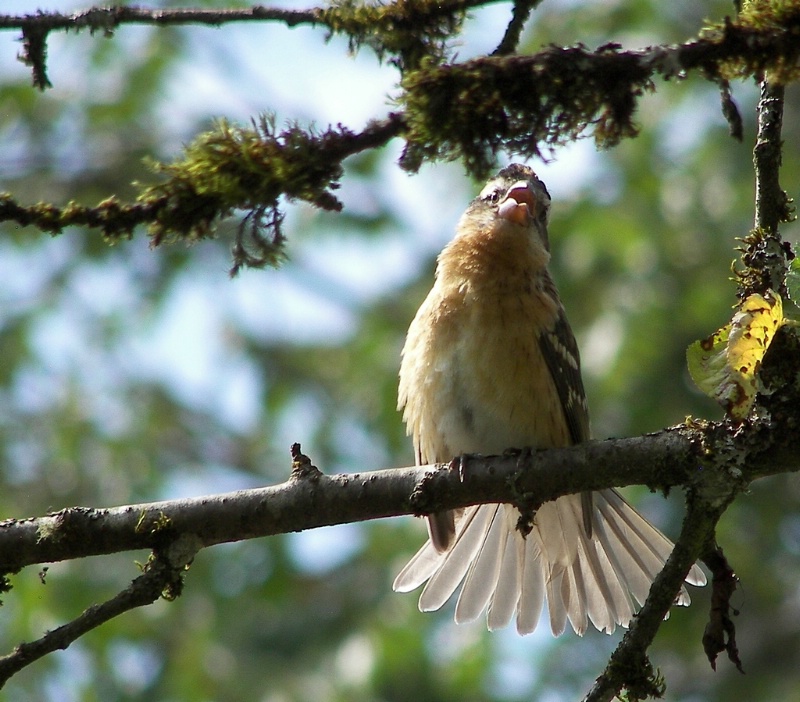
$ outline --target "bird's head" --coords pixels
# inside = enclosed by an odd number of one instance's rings
[[[502,170],[487,183],[467,208],[458,225],[456,236],[440,257],[440,265],[480,275],[490,269],[509,273],[514,270],[531,271],[546,267],[549,260],[548,224],[551,200],[545,185],[528,166],[513,164]]]
[[[542,238],[546,249],[550,249],[547,234],[551,199],[545,185],[530,167],[519,164],[512,164],[502,170],[486,184],[478,196],[470,205],[470,209],[483,220],[494,219],[524,227],[534,227]]]

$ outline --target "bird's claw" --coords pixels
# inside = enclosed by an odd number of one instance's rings
[[[472,454],[463,454],[453,458],[449,464],[449,470],[458,472],[459,479],[462,483],[465,482],[467,475],[467,471],[468,461]]]

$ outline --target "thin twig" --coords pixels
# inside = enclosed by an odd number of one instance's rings
[[[761,93],[758,108],[758,133],[753,155],[753,159],[756,181],[755,212],[755,227],[767,233],[776,234],[780,223],[789,221],[788,204],[787,196],[780,186],[779,175],[782,158],[782,144],[781,137],[784,103],[784,86],[765,79],[761,82]]]
[[[515,0],[513,8],[513,14],[500,43],[495,50],[492,55],[499,56],[511,54],[515,52],[525,23],[529,17],[531,12],[540,4],[542,0]]]
[[[93,32],[99,31],[108,32],[123,24],[175,25],[200,25],[219,26],[225,23],[255,21],[280,21],[291,27],[300,24],[316,24],[319,20],[320,11],[317,7],[309,10],[286,10],[278,8],[257,6],[239,9],[153,9],[131,6],[97,7],[70,14],[40,11],[35,14],[0,16],[0,29],[19,29],[25,31],[35,28],[46,31],[87,29]]]
[[[154,9],[131,6],[109,7],[95,7],[71,14],[38,11],[34,14],[0,16],[0,29],[21,29],[23,37],[23,51],[19,57],[22,62],[32,67],[34,86],[43,91],[51,85],[46,72],[47,39],[50,32],[87,30],[110,37],[120,25],[145,25],[168,26],[185,25],[218,27],[231,22],[277,21],[292,27],[302,24],[325,27],[332,33],[342,33],[349,37],[351,51],[363,44],[371,45],[381,59],[386,54],[395,55],[396,65],[403,65],[422,48],[422,52],[406,65],[413,65],[424,55],[435,53],[434,46],[444,47],[442,32],[446,35],[454,31],[465,11],[472,7],[489,4],[500,0],[418,0],[414,3],[396,2],[387,4],[357,5],[346,2],[303,10],[290,10],[257,6],[249,8],[212,10],[190,8],[172,9]],[[401,27],[413,28],[411,44],[397,40]],[[431,44],[421,39],[430,33],[436,38]]]
[[[302,24],[319,24],[327,26],[329,13],[327,9],[316,7],[304,10],[293,10],[255,5],[249,8],[233,9],[205,9],[193,8],[153,9],[134,6],[96,7],[70,14],[55,12],[38,11],[34,14],[18,15],[0,15],[0,29],[19,29],[23,31],[34,28],[48,32],[54,30],[75,30],[88,29],[92,32],[109,32],[122,25],[128,24],[132,25],[139,24],[164,26],[173,25],[204,25],[216,27],[233,22],[276,21],[292,27]],[[419,6],[419,11],[429,16],[440,16],[469,9],[476,6],[494,3],[501,0],[448,0]]]
[[[32,663],[57,650],[63,650],[89,631],[130,610],[151,604],[163,596],[171,599],[179,595],[182,584],[182,573],[187,563],[194,556],[192,550],[186,559],[182,558],[174,564],[171,558],[157,557],[151,560],[147,565],[144,573],[131,582],[127,588],[112,598],[98,605],[92,605],[72,621],[46,633],[40,638],[32,642],[19,644],[12,653],[0,658],[0,687],[4,686],[10,677]]]
[[[790,244],[782,240],[779,230],[779,224],[793,220],[792,202],[780,185],[780,172],[783,145],[781,136],[784,104],[784,85],[766,76],[761,83],[761,95],[758,105],[758,131],[753,153],[753,160],[755,176],[755,206],[754,229],[742,242],[742,260],[745,268],[737,271],[738,295],[742,300],[754,293],[765,294],[769,290],[775,291],[783,297],[787,297],[786,280],[789,263],[794,257]]]

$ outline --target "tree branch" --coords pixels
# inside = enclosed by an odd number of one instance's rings
[[[784,298],[789,295],[785,285],[789,262],[795,257],[788,243],[783,241],[778,226],[793,219],[792,201],[780,185],[780,170],[783,144],[781,135],[782,129],[784,101],[784,86],[766,77],[761,83],[761,96],[758,105],[758,133],[753,152],[753,160],[755,176],[755,216],[754,229],[744,241],[742,259],[746,267],[739,279],[739,297],[744,298],[753,293],[763,294],[770,289],[777,291]]]
[[[60,649],[64,649],[87,632],[130,610],[151,604],[162,596],[171,600],[179,595],[182,588],[182,574],[197,550],[191,538],[184,537],[158,555],[154,555],[144,568],[144,573],[134,580],[130,586],[109,600],[99,605],[93,605],[72,621],[49,632],[36,641],[19,644],[12,653],[0,658],[0,688],[17,672],[48,654]]]
[[[24,207],[7,194],[0,194],[0,221],[8,220],[56,233],[73,224],[98,228],[110,241],[130,236],[137,225],[148,224],[153,241],[190,241],[214,235],[219,220],[241,210],[248,214],[235,249],[234,271],[243,265],[269,265],[281,259],[278,198],[301,199],[328,210],[341,207],[331,190],[337,187],[345,157],[382,145],[398,135],[407,139],[400,165],[414,171],[426,160],[463,158],[468,171],[481,176],[490,168],[499,149],[528,158],[540,155],[541,144],[552,145],[579,138],[591,129],[598,143],[609,145],[638,132],[633,120],[639,97],[651,87],[654,74],[669,79],[696,69],[717,82],[778,67],[785,73],[800,54],[790,15],[784,25],[751,26],[744,22],[728,24],[683,45],[651,47],[640,51],[621,52],[615,44],[590,52],[583,47],[549,48],[532,56],[493,56],[451,65],[439,65],[406,71],[400,101],[406,108],[370,125],[357,135],[340,126],[319,134],[293,126],[278,134],[266,118],[251,129],[220,123],[218,129],[201,135],[186,148],[184,159],[158,167],[168,180],[145,188],[135,204],[125,204],[112,197],[92,208],[72,202],[62,208],[46,202]],[[425,47],[410,40],[401,43],[389,29],[399,26],[413,36],[414,12],[423,7],[422,16],[439,20],[431,3],[406,4],[402,22],[397,5],[386,6],[379,23],[394,38],[391,51],[408,67],[416,66]],[[365,34],[366,20],[338,18],[336,27],[358,41],[389,41]],[[455,0],[441,7],[462,8],[473,0]],[[430,42],[440,41],[442,28],[431,27]],[[517,18],[524,16],[525,2],[517,7]],[[249,235],[250,252],[242,242]]]
[[[790,220],[789,199],[781,187],[779,180],[782,157],[782,141],[781,136],[783,119],[784,97],[784,86],[764,79],[761,84],[758,108],[758,134],[753,153],[753,162],[756,182],[755,193],[755,228],[772,235],[777,235],[779,224]]]
[[[128,610],[180,594],[182,569],[201,548],[215,544],[342,523],[405,514],[419,514],[487,502],[511,502],[532,510],[545,501],[584,490],[640,484],[664,490],[679,484],[689,488],[689,511],[673,553],[651,588],[647,601],[586,700],[608,700],[624,686],[634,696],[658,692],[660,682],[653,672],[645,654],[690,568],[710,542],[717,520],[730,502],[756,478],[800,469],[800,449],[785,425],[770,421],[754,421],[735,426],[725,423],[693,423],[641,437],[590,442],[576,446],[532,452],[511,452],[495,457],[466,456],[458,472],[447,466],[424,466],[360,474],[325,476],[294,445],[291,479],[278,486],[211,496],[106,509],[71,508],[39,518],[0,522],[0,572],[16,572],[24,566],[142,548],[153,548],[154,555],[143,574],[118,595],[31,643],[21,644],[0,662],[0,685],[22,668],[56,649],[64,648],[91,629]],[[796,425],[796,415],[784,417],[786,425]]]
[[[500,43],[491,55],[497,56],[508,55],[514,53],[519,42],[524,25],[531,13],[541,2],[541,0],[515,0],[513,8],[513,14]]]
[[[43,517],[0,522],[0,572],[15,572],[24,566],[136,549],[158,548],[182,535],[191,534],[200,547],[318,527],[407,514],[422,514],[487,502],[510,502],[530,508],[565,494],[637,484],[663,490],[683,484],[713,508],[726,504],[732,483],[740,490],[759,477],[800,470],[800,447],[786,439],[792,434],[773,422],[753,422],[746,431],[723,424],[676,428],[641,437],[588,442],[577,446],[496,457],[467,456],[464,475],[442,466],[425,466],[352,474],[325,476],[315,471],[294,477],[277,486],[202,497],[100,509],[73,507]]]
[[[626,687],[629,698],[636,700],[663,696],[663,681],[653,671],[647,652],[692,563],[701,556],[708,557],[713,575],[711,613],[703,639],[704,648],[713,668],[718,653],[724,650],[739,671],[744,672],[737,650],[735,627],[729,615],[731,598],[738,581],[714,540],[717,522],[740,488],[734,484],[718,482],[709,494],[708,484],[693,494],[682,532],[666,565],[654,582],[645,604],[584,702],[609,702]],[[768,82],[765,78],[761,85],[761,99],[758,106],[758,133],[754,151],[756,186],[755,230],[746,238],[743,259],[746,269],[739,274],[741,298],[755,292],[764,294],[769,287],[783,291],[788,261],[794,256],[791,249],[781,241],[777,225],[789,219],[789,201],[779,182],[782,148],[781,134],[784,94],[783,85]],[[797,373],[788,367],[797,365],[797,350],[778,360],[784,364],[779,391],[765,399],[765,409],[774,416],[780,416],[785,407],[797,404]],[[767,376],[774,371],[775,355],[764,367]],[[723,82],[723,103],[727,83]]]
[[[151,9],[132,6],[96,7],[71,14],[39,11],[35,14],[0,16],[0,29],[18,29],[22,31],[24,51],[19,59],[32,68],[34,86],[42,90],[51,87],[46,71],[47,37],[51,31],[79,31],[85,29],[111,37],[116,28],[123,25],[155,25],[159,26],[202,25],[217,27],[231,22],[278,21],[292,27],[303,24],[324,26],[332,33],[348,34],[351,50],[357,50],[363,43],[371,46],[379,57],[390,54],[394,64],[401,68],[417,65],[425,56],[442,57],[446,41],[458,28],[465,12],[470,8],[494,3],[500,0],[417,0],[384,4],[361,4],[348,0],[341,0],[323,8],[317,7],[306,10],[289,10],[260,6],[238,9]]]
[[[100,229],[104,237],[113,242],[131,237],[135,226],[147,223],[154,245],[175,240],[194,241],[212,236],[218,221],[238,210],[246,210],[251,217],[249,230],[243,227],[234,252],[234,272],[242,265],[261,266],[275,263],[281,256],[281,235],[277,201],[282,195],[291,200],[304,200],[324,209],[337,210],[342,207],[333,194],[343,170],[342,163],[347,157],[385,144],[403,131],[402,115],[391,113],[386,119],[369,123],[359,134],[340,125],[319,134],[290,127],[278,133],[270,117],[264,117],[250,128],[236,127],[221,121],[216,130],[204,134],[187,147],[184,160],[156,167],[169,176],[165,181],[146,188],[135,203],[126,205],[112,196],[92,208],[73,202],[61,207],[41,202],[31,206],[22,206],[7,193],[0,193],[0,221],[14,221],[23,226],[34,226],[45,232],[58,233],[68,226],[86,226]],[[249,234],[250,250],[243,244],[244,232]],[[264,212],[273,212],[273,218],[264,218]]]
[[[317,24],[323,11],[318,8],[307,10],[290,10],[256,5],[250,8],[224,9],[197,9],[193,8],[155,9],[133,6],[97,7],[69,14],[55,12],[39,11],[35,14],[17,15],[0,15],[0,30],[18,29],[24,31],[35,29],[48,32],[53,30],[78,31],[87,29],[92,33],[99,32],[110,33],[119,26],[140,24],[166,26],[191,24],[218,27],[226,23],[256,21],[280,21],[291,27],[301,24]]]
[[[285,23],[289,27],[305,24],[315,25],[320,24],[333,29],[329,8],[316,7],[306,10],[292,10],[255,5],[248,8],[222,9],[179,8],[171,9],[152,9],[135,6],[96,7],[70,14],[55,12],[38,11],[34,14],[18,15],[0,15],[0,30],[18,29],[24,31],[34,29],[47,32],[55,30],[76,31],[87,29],[91,32],[111,32],[121,25],[153,25],[164,26],[187,25],[204,25],[216,27],[235,22],[274,21]],[[418,13],[439,16],[462,11],[478,6],[492,4],[501,0],[446,0],[442,2],[430,3],[418,2],[414,9]],[[390,4],[384,17],[398,19],[404,17],[398,4]]]
[[[400,164],[413,172],[426,160],[463,158],[469,171],[481,178],[492,168],[497,151],[504,150],[527,158],[542,157],[541,147],[562,144],[592,134],[599,146],[608,147],[639,133],[633,117],[642,94],[653,89],[652,80],[657,74],[666,80],[684,78],[692,70],[717,83],[759,74],[768,69],[781,70],[788,80],[800,54],[795,26],[800,20],[800,8],[771,24],[753,24],[746,18],[706,30],[699,38],[680,45],[656,46],[634,51],[621,51],[621,46],[611,43],[592,52],[582,45],[566,48],[552,46],[534,55],[481,57],[458,64],[436,65],[407,73],[402,84],[405,91],[399,100],[406,106],[407,146]]]
[[[779,231],[779,224],[791,221],[795,217],[792,202],[780,185],[780,172],[783,144],[781,135],[784,103],[784,85],[768,75],[761,81],[761,95],[758,105],[758,131],[753,153],[753,161],[755,176],[755,215],[754,228],[742,242],[741,250],[744,269],[736,272],[738,285],[737,296],[743,300],[755,293],[764,295],[770,290],[774,290],[784,299],[790,296],[786,287],[786,278],[790,262],[796,257],[790,243],[783,241]]]
[[[612,655],[606,668],[585,698],[583,702],[611,702],[624,687],[628,692],[628,699],[637,700],[663,696],[664,686],[648,658],[647,652],[678,594],[690,569],[702,554],[708,542],[713,536],[716,526],[726,507],[738,491],[732,484],[727,500],[711,510],[703,500],[690,500],[688,511],[674,549],[662,570],[653,583],[646,601]]]

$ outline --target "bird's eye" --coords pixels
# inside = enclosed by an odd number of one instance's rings
[[[478,199],[482,202],[492,204],[496,204],[502,199],[503,191],[502,184],[495,181],[491,181],[486,184],[479,194]]]

